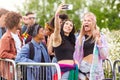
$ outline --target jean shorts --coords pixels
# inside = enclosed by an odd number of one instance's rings
[[[84,73],[79,73],[79,79],[84,80],[85,80],[86,76],[89,80],[89,74],[91,66],[91,64],[83,60],[81,61],[83,62],[81,62],[79,70]],[[86,73],[86,75],[82,74],[85,73]]]

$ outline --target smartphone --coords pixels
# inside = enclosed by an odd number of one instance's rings
[[[73,5],[71,4],[66,4],[62,6],[62,9],[65,10],[72,10],[73,9]]]

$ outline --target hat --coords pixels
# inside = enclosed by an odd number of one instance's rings
[[[32,37],[35,37],[38,33],[38,32],[41,27],[39,24],[37,24],[31,27],[33,27]]]

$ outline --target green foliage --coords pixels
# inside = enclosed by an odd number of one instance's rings
[[[103,61],[103,65],[104,75],[105,79],[108,78],[112,78],[112,65],[111,67],[112,64],[110,60],[111,59],[107,59]]]
[[[112,62],[112,64],[115,60],[119,60],[120,59],[119,55],[120,57],[120,38],[119,33],[120,35],[120,30],[111,30],[111,31],[107,28],[103,28],[102,27],[101,32],[105,34],[105,39],[107,39],[109,51],[109,56],[108,57]],[[109,65],[102,68],[105,68],[104,73],[106,78],[111,78],[112,76],[112,72],[110,72],[110,68]],[[115,68],[116,72],[116,76],[119,77],[120,75],[119,71],[118,73],[118,68],[119,67]],[[120,66],[120,63],[119,64]]]
[[[19,10],[23,15],[27,12],[30,11],[35,12],[37,15],[37,20],[40,24],[44,26],[44,23],[49,21],[54,15],[56,9],[59,4],[63,1],[65,1],[66,4],[73,4],[73,10],[69,11],[65,11],[65,14],[66,12],[69,16],[71,20],[72,18],[73,22],[74,20],[75,26],[77,30],[80,29],[80,25],[81,25],[80,21],[81,19],[81,15],[85,12],[85,8],[89,9],[87,10],[93,12],[97,17],[97,25],[101,28],[109,28],[110,30],[117,29],[115,30],[120,29],[120,16],[117,15],[120,15],[119,11],[120,9],[120,2],[117,0],[26,0],[24,4],[23,3],[23,7],[22,11],[20,8]]]
[[[107,28],[103,28],[102,27],[101,32],[105,34],[105,38],[107,39],[109,51],[109,57],[112,61],[113,62],[116,60],[120,59],[119,57],[120,55],[120,51],[119,53],[120,49],[120,38],[119,33],[120,35],[120,30],[115,31],[117,30],[111,30],[111,31]]]
[[[105,78],[112,78],[112,72],[110,72],[106,69],[105,71],[104,69],[104,74]]]
[[[84,0],[84,6],[88,8],[88,10],[96,14],[97,18],[97,23],[100,28],[107,28],[107,27],[111,30],[116,29],[114,30],[120,29],[120,18],[119,20],[120,16],[117,15],[120,15],[119,11],[120,7],[119,8],[120,4],[120,1],[116,0],[92,0],[92,3],[90,5],[86,5],[89,3],[85,3],[89,0]]]
[[[61,0],[26,0],[24,4],[23,5],[24,9],[23,7],[23,10],[19,10],[21,9],[18,10],[24,15],[26,12],[31,11],[35,13],[36,13],[37,17],[37,22],[43,26],[44,26],[45,22],[51,21],[50,20],[54,15],[56,9],[61,2]],[[73,4],[73,10],[69,11],[65,11],[63,12],[67,13],[71,20],[73,20],[73,21],[75,24],[77,30],[80,26],[80,22],[79,15],[75,15],[77,14],[75,13],[79,8],[80,10],[80,6],[79,5],[81,4],[79,0],[76,0],[76,2],[74,1],[66,0],[66,4]]]

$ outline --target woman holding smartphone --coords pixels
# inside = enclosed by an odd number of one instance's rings
[[[53,43],[52,45],[54,49],[55,55],[57,59],[58,63],[60,66],[62,75],[62,79],[60,80],[67,80],[71,79],[74,80],[78,80],[78,78],[77,73],[78,73],[76,69],[77,69],[77,65],[76,65],[74,60],[73,59],[73,55],[75,48],[74,49],[75,43],[75,37],[74,32],[75,34],[75,28],[73,23],[70,19],[69,21],[68,19],[63,22],[62,25],[60,25],[59,18],[60,11],[62,11],[63,5],[61,4],[58,8],[55,14],[55,23],[54,21],[55,26],[53,34]],[[72,75],[74,76],[71,76]]]

